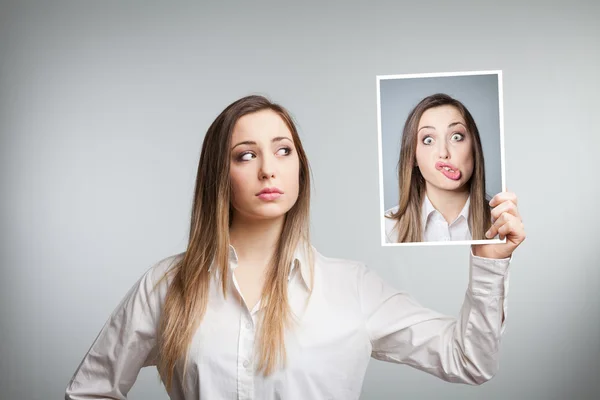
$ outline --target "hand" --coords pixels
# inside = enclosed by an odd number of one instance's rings
[[[525,240],[526,236],[523,223],[517,208],[517,196],[511,192],[501,192],[492,198],[489,204],[493,208],[491,213],[493,223],[490,229],[486,233],[486,237],[493,238],[498,234],[500,239],[506,238],[506,243],[472,245],[473,254],[481,257],[499,259],[510,257],[515,249]]]

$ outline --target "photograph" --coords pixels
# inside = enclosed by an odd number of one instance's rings
[[[493,222],[490,201],[493,196],[505,190],[503,138],[502,71],[475,71],[377,76],[378,128],[382,245],[426,245],[469,244],[503,242],[503,238],[488,235]]]

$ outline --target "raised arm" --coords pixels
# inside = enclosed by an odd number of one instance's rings
[[[498,352],[506,314],[506,295],[508,284],[508,273],[509,259],[495,260],[481,258],[470,254],[470,282],[460,314],[458,318],[447,316],[422,306],[408,294],[394,289],[383,281],[374,271],[364,268],[361,281],[361,300],[372,345],[372,357],[380,360],[406,364],[434,375],[447,381],[477,385],[491,379],[498,369]]]
[[[372,357],[381,360],[407,364],[451,382],[480,384],[492,378],[499,368],[499,348],[506,318],[509,266],[513,251],[525,240],[524,226],[517,208],[517,196],[511,192],[498,193],[491,201],[493,223],[488,232],[488,237],[500,236],[506,243],[475,245],[470,255],[470,270],[469,283],[461,310],[458,318],[449,317],[423,307],[406,293],[395,290],[380,279],[374,272],[364,268],[360,285],[362,306],[372,345]]]

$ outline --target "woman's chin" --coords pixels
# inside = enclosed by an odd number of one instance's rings
[[[465,186],[465,182],[461,181],[463,180],[458,180],[454,181],[449,179],[445,179],[444,181],[438,181],[436,184],[432,185],[439,189],[449,191],[461,191],[463,190]]]
[[[248,221],[267,222],[270,220],[276,221],[284,217],[291,207],[286,204],[282,204],[270,203],[271,204],[254,205],[243,207],[234,207],[234,212],[233,219],[236,220],[250,222]]]
[[[285,213],[263,213],[261,214],[257,214],[256,217],[257,219],[266,220],[276,220],[281,218],[285,216]]]
[[[251,211],[248,216],[254,219],[267,220],[271,219],[275,220],[284,217],[288,210],[286,207],[279,206],[279,205],[272,204],[265,207],[260,207]]]

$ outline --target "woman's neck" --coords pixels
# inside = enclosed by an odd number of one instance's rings
[[[453,222],[457,218],[464,206],[469,196],[468,186],[466,189],[462,190],[453,191],[440,189],[426,183],[426,194],[430,201],[437,211],[441,213],[445,220],[449,223]]]
[[[252,265],[266,265],[274,253],[282,231],[285,216],[272,219],[248,219],[242,216],[234,214],[233,220],[230,229],[230,241],[235,250],[239,260]]]

